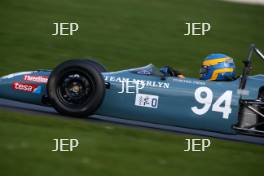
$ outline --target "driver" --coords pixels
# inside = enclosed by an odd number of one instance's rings
[[[224,54],[211,54],[207,56],[203,62],[200,71],[200,79],[203,80],[222,81],[231,81],[236,79],[235,72],[235,64],[232,58]]]
[[[235,80],[235,66],[234,62],[232,58],[224,54],[209,54],[205,59],[202,64],[200,71],[200,79],[203,80],[222,81],[228,81]],[[169,76],[181,78],[185,78],[183,74],[179,71],[169,66],[165,66],[161,68],[160,67],[160,72],[164,74],[165,76]]]

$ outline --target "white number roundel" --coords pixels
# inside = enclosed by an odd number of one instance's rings
[[[200,87],[196,89],[194,94],[196,101],[203,105],[203,107],[202,108],[198,108],[197,106],[192,107],[191,109],[194,113],[198,115],[202,115],[208,112],[213,102],[213,93],[211,89],[207,87]],[[224,114],[223,115],[222,118],[227,119],[228,119],[229,115],[232,111],[231,107],[232,95],[232,91],[228,90],[227,90],[219,97],[213,105],[212,107],[212,111],[216,112],[220,112]],[[224,106],[220,106],[223,104],[224,104]]]
[[[198,107],[193,107],[191,108],[193,112],[199,115],[202,115],[206,113],[210,108],[212,103],[213,97],[213,92],[207,87],[201,87],[197,89],[196,89],[195,93],[195,97],[196,101],[197,101],[202,104],[204,104],[204,106],[203,107],[199,109]],[[202,94],[205,93],[205,97],[202,97]]]

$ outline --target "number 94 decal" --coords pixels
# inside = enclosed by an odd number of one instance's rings
[[[223,113],[223,114],[222,118],[227,119],[228,119],[230,114],[232,111],[231,107],[232,95],[232,91],[230,90],[225,91],[213,104],[213,93],[211,89],[207,87],[200,87],[196,89],[194,94],[195,98],[196,101],[204,105],[202,108],[199,108],[195,106],[193,107],[191,107],[191,109],[194,113],[198,115],[202,115],[208,112],[212,105],[212,111],[217,112]],[[220,106],[223,104],[225,106]]]

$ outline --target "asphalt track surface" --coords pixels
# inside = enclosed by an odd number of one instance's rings
[[[178,135],[194,135],[193,139],[194,138],[199,138],[200,136],[205,137],[212,137],[221,139],[228,140],[243,142],[264,145],[264,137],[251,136],[245,135],[238,135],[222,134],[214,132],[210,132],[206,131],[190,129],[177,127],[167,126],[162,125],[136,121],[120,119],[116,118],[101,116],[97,115],[93,115],[85,120],[87,123],[93,121],[100,122],[104,122],[118,124],[135,127],[155,129],[156,130],[167,131],[172,132]],[[52,108],[35,105],[24,103],[8,100],[2,99],[0,99],[0,108],[12,111],[14,110],[33,114],[44,114],[53,115],[59,118],[69,118],[60,115]]]

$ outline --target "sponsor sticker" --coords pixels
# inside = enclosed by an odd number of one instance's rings
[[[119,83],[130,81],[135,82],[135,84],[140,83],[140,84],[144,84],[145,88],[146,87],[163,88],[166,89],[170,88],[170,83],[166,82],[162,81],[164,82],[156,81],[146,80],[132,79],[125,77],[117,77],[109,75],[105,75],[105,77],[104,75],[105,81],[116,82],[121,82]]]
[[[25,75],[24,78],[25,81],[33,82],[40,83],[45,83],[45,85],[48,81],[48,76],[39,76],[29,75]]]
[[[23,75],[28,74],[34,73],[31,71],[29,72],[20,72],[11,74],[1,77],[3,79],[10,79],[14,77]]]
[[[159,96],[146,94],[138,94],[140,93],[136,94],[135,103],[136,106],[138,106],[150,108],[158,108],[158,104]]]
[[[41,86],[32,84],[26,84],[18,82],[13,82],[12,86],[13,90],[21,91],[30,93],[39,94],[41,93]]]

